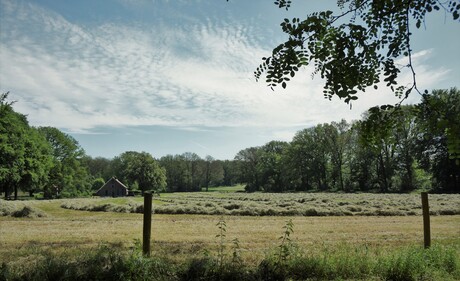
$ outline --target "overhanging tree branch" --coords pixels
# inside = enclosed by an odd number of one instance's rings
[[[344,99],[346,103],[357,99],[358,92],[363,92],[370,86],[376,88],[381,78],[396,95],[405,100],[413,89],[420,93],[416,82],[415,71],[412,60],[410,22],[411,18],[415,19],[415,25],[419,29],[427,13],[440,10],[440,6],[448,13],[452,14],[454,21],[459,19],[460,1],[454,0],[442,3],[437,0],[402,0],[382,1],[338,0],[338,5],[342,11],[348,3],[348,8],[337,16],[330,11],[313,13],[303,20],[296,18],[291,20],[285,19],[281,24],[282,29],[288,36],[288,40],[273,49],[271,56],[262,59],[263,61],[255,71],[255,79],[260,80],[264,75],[266,84],[272,89],[280,84],[285,89],[292,76],[293,78],[302,66],[313,65],[314,69],[312,75],[319,74],[325,79],[324,92],[325,97],[331,99],[334,95]],[[395,60],[406,56],[409,60],[408,66],[412,74],[413,83],[410,87],[399,86],[397,81],[400,71],[395,64]],[[284,0],[274,1],[278,7],[289,9],[292,1]],[[353,13],[348,23],[337,24],[342,19]]]

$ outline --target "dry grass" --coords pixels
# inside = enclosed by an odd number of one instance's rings
[[[408,216],[421,216],[421,204],[420,195],[416,194],[342,194],[320,193],[285,193],[281,194],[259,193],[243,194],[245,193],[205,192],[196,193],[182,193],[164,194],[160,197],[156,197],[154,203],[155,214],[185,214],[218,215],[269,216]],[[97,200],[68,200],[62,206],[66,208],[80,210],[130,212],[141,212],[142,198],[116,199],[109,199],[105,198]],[[432,194],[430,198],[430,214],[435,215],[460,215],[460,194],[452,194],[446,195]]]
[[[286,220],[292,219],[294,224],[294,232],[292,236],[294,242],[311,252],[317,252],[343,245],[366,247],[375,251],[384,251],[415,244],[423,245],[422,220],[421,216],[375,216],[315,217],[284,217],[226,216],[227,230],[226,239],[230,248],[232,238],[239,238],[244,260],[249,263],[255,263],[271,249],[278,245]],[[33,253],[34,249],[49,249],[60,252],[92,247],[104,243],[124,249],[132,248],[134,240],[142,237],[142,214],[78,211],[59,208],[63,201],[54,201],[29,201],[30,206],[41,210],[48,215],[43,218],[28,218],[0,217],[0,262],[7,262]],[[180,260],[195,255],[201,255],[205,249],[216,249],[218,245],[216,237],[218,231],[216,224],[220,217],[204,215],[154,215],[152,227],[153,243],[152,249],[162,255],[168,255],[173,259]],[[433,243],[455,246],[460,251],[460,216],[432,216],[432,235]],[[0,201],[1,205],[6,201]]]
[[[40,217],[44,217],[47,215],[43,211],[23,202],[5,201],[1,200],[0,203],[0,216],[8,216],[21,218],[26,217],[31,218]]]

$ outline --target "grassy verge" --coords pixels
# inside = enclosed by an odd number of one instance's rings
[[[15,280],[460,280],[460,262],[457,250],[450,247],[436,246],[426,250],[416,246],[387,252],[375,253],[366,248],[344,247],[332,250],[328,249],[319,254],[311,254],[293,246],[287,249],[287,253],[281,257],[277,254],[278,248],[268,254],[256,265],[245,265],[238,257],[238,248],[233,248],[216,256],[205,253],[178,263],[164,256],[142,257],[138,246],[129,252],[121,252],[109,246],[100,246],[89,251],[81,251],[70,255],[66,253],[57,254],[47,251],[37,251],[26,259],[10,263],[0,264],[0,280]]]

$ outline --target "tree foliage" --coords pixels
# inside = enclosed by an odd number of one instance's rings
[[[423,101],[417,105],[393,107],[389,106],[371,108],[364,114],[363,119],[350,124],[344,120],[327,124],[320,124],[297,132],[290,143],[270,142],[263,146],[248,148],[240,151],[235,158],[241,167],[242,179],[248,191],[282,192],[287,191],[340,191],[351,192],[355,191],[374,192],[410,192],[417,189],[425,190],[430,189],[437,192],[460,192],[460,166],[455,164],[456,158],[450,154],[449,145],[458,143],[460,135],[451,133],[458,124],[460,113],[460,93],[454,88],[448,91],[439,90],[425,96]]]
[[[126,151],[113,160],[115,168],[116,175],[131,187],[137,186],[142,192],[153,190],[158,192],[166,190],[166,176],[165,171],[152,156],[151,154],[144,152]]]
[[[434,189],[441,190],[460,192],[460,90],[453,88],[449,90],[436,90],[429,94],[425,94],[421,103],[417,107],[416,121],[420,125],[418,143],[418,157],[423,167],[432,172]]]
[[[420,123],[424,124],[425,129],[425,133],[430,132],[435,139],[445,139],[449,154],[449,159],[455,160],[460,166],[460,91],[456,88],[452,88],[449,90],[436,90],[429,94],[424,94],[423,97],[422,102],[418,107],[419,112],[418,119]]]
[[[414,90],[423,95],[417,86],[415,71],[412,62],[412,52],[411,39],[413,30],[424,26],[427,15],[433,12],[442,12],[453,21],[460,22],[460,0],[450,0],[443,2],[436,0],[337,0],[338,11],[324,11],[311,13],[304,19],[297,18],[285,19],[281,24],[281,28],[288,38],[285,42],[274,48],[271,55],[265,58],[255,72],[256,80],[265,78],[267,85],[272,88],[281,85],[284,89],[287,84],[299,71],[302,67],[310,66],[314,69],[312,75],[318,75],[325,80],[323,93],[326,98],[338,97],[348,103],[358,98],[358,94],[372,86],[376,89],[381,81],[399,97],[405,99]],[[460,126],[449,118],[451,124],[447,130],[448,138],[448,149],[450,157],[460,163],[460,144],[453,137],[460,134]],[[412,75],[412,83],[405,86],[399,85],[398,78],[403,68],[407,68]],[[368,124],[381,118],[378,107],[369,112]],[[274,3],[280,8],[288,10],[295,1],[278,0]],[[397,105],[394,107],[384,106],[383,111],[397,109],[401,108]],[[402,66],[396,63],[403,58],[408,62]],[[433,110],[437,107],[436,101],[431,101]],[[424,97],[429,95],[425,90]],[[382,170],[384,162],[382,159]]]
[[[1,161],[0,168],[0,181],[6,198],[12,190],[17,187],[22,176],[21,172],[24,165],[25,148],[24,145],[23,138],[26,134],[28,128],[28,124],[25,116],[14,112],[10,103],[6,101],[8,94],[7,92],[0,97],[0,157]]]
[[[434,11],[442,11],[451,16],[453,20],[459,21],[460,1],[454,0],[443,2],[435,0],[384,0],[380,1],[368,0],[338,0],[337,4],[341,11],[337,13],[329,10],[310,14],[304,19],[297,18],[285,19],[281,24],[282,30],[289,36],[286,41],[273,49],[271,56],[265,58],[255,72],[256,79],[261,79],[265,74],[265,81],[269,87],[273,88],[280,84],[284,89],[290,80],[301,68],[310,65],[314,67],[313,74],[318,74],[325,79],[324,96],[330,99],[334,96],[344,99],[346,103],[357,99],[357,94],[372,86],[376,88],[381,79],[398,95],[408,95],[413,89],[417,89],[415,78],[415,72],[412,65],[411,31],[412,27],[420,28],[424,23],[426,15]],[[413,72],[413,83],[408,87],[399,87],[397,79],[401,70],[396,64],[396,60],[405,56],[408,60],[407,67]],[[291,7],[291,1],[283,0],[276,0],[275,4],[287,10]]]
[[[7,93],[0,96],[0,190],[7,198],[13,192],[17,195],[18,190],[32,192],[44,191],[46,197],[66,197],[90,195],[111,177],[116,176],[131,189],[163,191],[197,191],[214,186],[245,183],[247,191],[283,192],[287,191],[394,192],[410,192],[416,189],[431,190],[438,192],[460,192],[460,166],[458,162],[460,135],[459,131],[460,93],[457,88],[446,90],[436,90],[429,94],[424,95],[421,103],[409,106],[385,106],[369,108],[361,120],[350,123],[344,120],[318,125],[298,131],[291,142],[271,141],[262,146],[246,148],[238,152],[233,160],[218,161],[209,155],[203,159],[191,152],[175,155],[167,155],[158,160],[146,152],[127,151],[112,159],[88,157],[75,139],[56,128],[50,127],[35,128],[28,125],[27,117],[13,110],[12,103],[7,101]]]
[[[114,172],[112,169],[111,164],[112,160],[107,158],[101,157],[97,157],[93,158],[89,156],[86,156],[82,158],[84,165],[88,167],[88,172],[95,178],[100,178],[107,179],[107,180],[115,176]]]
[[[204,188],[208,191],[209,187],[222,185],[225,181],[229,185],[235,184],[238,180],[236,178],[234,164],[214,159],[213,157],[208,155],[203,159],[194,153],[187,152],[179,155],[167,155],[159,159],[160,165],[165,168],[167,177],[167,190],[171,192],[200,191]]]
[[[36,188],[37,190],[44,184],[51,166],[50,153],[50,148],[44,138],[37,132],[35,128],[29,126],[26,116],[14,111],[12,106],[13,102],[7,102],[8,93],[0,95],[0,184],[5,194],[5,198],[8,198],[11,192],[14,191],[14,196],[17,200],[18,192],[18,188],[32,193]]]
[[[87,168],[84,164],[82,159],[85,155],[85,151],[73,137],[53,127],[39,127],[38,131],[45,137],[52,149],[51,153],[53,161],[53,165],[49,175],[49,182],[45,190],[45,197],[58,197],[56,196],[73,197],[85,194],[90,188]]]
[[[259,147],[251,147],[243,150],[239,151],[235,157],[235,160],[239,163],[241,175],[241,181],[246,183],[246,191],[252,192],[261,190],[262,187],[259,170],[261,151]]]

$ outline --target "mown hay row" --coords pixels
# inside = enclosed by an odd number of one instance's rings
[[[10,201],[0,200],[0,216],[22,217],[33,218],[42,217],[46,217],[46,213],[39,209],[21,202],[14,202]]]
[[[160,214],[190,214],[213,215],[260,216],[406,216],[421,215],[421,203],[418,195],[384,194],[301,194],[297,193],[287,194],[248,194],[244,195],[234,194],[227,194],[223,197],[214,196],[204,193],[194,193],[178,196],[172,195],[156,199],[162,204],[154,204],[154,212]],[[60,206],[67,209],[94,211],[136,213],[143,213],[142,202],[129,199],[126,204],[117,204],[106,202],[110,199],[88,199],[84,200],[68,200]],[[431,215],[460,215],[460,195],[431,195],[430,208]]]

